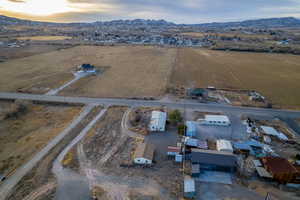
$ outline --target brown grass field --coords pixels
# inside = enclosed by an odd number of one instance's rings
[[[152,47],[107,47],[85,46],[79,46],[73,48],[54,51],[47,53],[9,61],[0,64],[0,91],[16,91],[19,87],[28,92],[40,93],[44,93],[51,88],[56,88],[73,78],[71,70],[83,63],[90,63],[100,68],[102,67],[106,69],[104,74],[83,79],[66,89],[63,93],[67,95],[75,95],[101,97],[124,97],[147,96],[158,96],[164,94],[174,61],[176,50],[172,49]]]
[[[19,113],[17,117],[7,118],[8,119],[3,118],[3,114],[9,112],[10,108],[14,104],[7,102],[0,102],[0,115],[2,119],[0,117],[0,147],[1,145],[0,154],[0,173],[5,174],[9,173],[30,159],[33,155],[39,151],[52,139],[65,129],[79,113],[82,108],[78,106],[74,107],[66,106],[51,106],[30,104],[26,106],[28,110],[23,113]]]
[[[274,103],[285,108],[300,108],[300,94],[299,90],[300,86],[300,56],[281,54],[253,53],[235,52],[215,51],[199,49],[183,48],[178,50],[177,60],[176,65],[170,80],[170,85],[183,85],[189,87],[195,86],[200,87],[206,87],[209,85],[222,88],[245,89],[254,89],[260,92],[268,98]]]
[[[152,47],[134,47],[122,46],[120,47],[83,47],[72,49],[80,52],[77,57],[78,63],[82,63],[87,62],[93,64],[98,67],[105,67],[106,69],[103,74],[82,79],[61,92],[65,95],[80,96],[103,97],[132,97],[155,96],[159,96],[164,94],[170,76],[176,53],[175,49]]]

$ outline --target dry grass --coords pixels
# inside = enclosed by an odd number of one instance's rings
[[[300,56],[281,54],[253,53],[233,52],[215,51],[199,49],[184,48],[178,50],[177,63],[171,77],[171,85],[183,85],[189,87],[195,86],[198,87],[206,87],[210,85],[221,88],[254,89],[260,92],[276,104],[288,108],[300,108],[300,94],[299,90],[300,86]]]
[[[107,69],[103,75],[91,77],[81,80],[63,92],[68,95],[102,97],[124,97],[147,96],[155,96],[164,94],[171,71],[175,56],[176,51],[172,49],[152,47],[107,47],[85,46],[79,46],[73,48],[61,50],[14,60],[3,63],[0,63],[0,91],[16,91],[19,87],[28,92],[41,93],[45,93],[50,89],[59,87],[72,78],[71,70],[75,67],[83,63],[89,63],[99,67],[104,67]]]
[[[43,148],[46,144],[63,130],[73,119],[78,114],[81,109],[80,107],[53,106],[35,105],[30,104],[27,108],[27,111],[16,117],[0,121],[0,147],[1,145],[0,153],[0,172],[5,174],[13,170],[21,165],[33,156],[37,152]],[[6,103],[5,106],[9,106]]]
[[[71,49],[76,57],[77,64],[87,62],[99,67],[107,67],[103,75],[89,77],[81,80],[64,90],[62,94],[66,95],[79,96],[104,97],[131,97],[154,96],[164,95],[171,72],[175,57],[175,49],[152,47],[144,47],[123,46],[119,47],[80,47]]]
[[[25,40],[40,41],[48,41],[63,40],[70,39],[73,37],[63,36],[31,36],[27,37],[17,37],[18,40]]]

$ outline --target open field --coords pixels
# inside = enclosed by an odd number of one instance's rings
[[[0,63],[0,91],[15,91],[18,89],[28,92],[39,93],[45,93],[51,89],[59,87],[72,78],[71,70],[83,63],[90,63],[100,68],[102,67],[106,69],[103,75],[89,77],[79,81],[72,86],[63,91],[63,94],[77,96],[114,97],[156,96],[164,94],[169,77],[171,73],[172,66],[176,51],[172,49],[152,47],[107,47],[85,46],[80,46],[61,50],[14,60],[3,63]]]
[[[29,104],[22,104],[26,107],[23,109],[15,109],[16,103],[6,102],[0,102],[0,112],[2,117],[0,119],[0,173],[6,174],[20,166],[27,161],[36,153],[40,150],[52,139],[64,129],[80,111],[81,107],[60,106],[36,105],[28,103]],[[10,116],[6,114],[10,112]]]
[[[16,48],[0,47],[0,62],[18,58],[21,58],[35,55],[49,52],[65,48],[69,48],[71,46],[69,45],[43,45],[39,44],[39,45],[30,44],[22,47]]]
[[[17,37],[18,40],[25,40],[40,41],[48,41],[63,40],[70,39],[73,37],[61,36],[53,36],[49,35],[51,36],[39,36],[23,37]]]
[[[178,50],[177,63],[170,80],[170,86],[181,85],[188,87],[206,87],[210,85],[221,88],[246,89],[254,89],[260,92],[274,103],[285,108],[300,108],[300,93],[298,92],[300,87],[300,56],[283,54],[251,53],[215,51],[199,49],[183,48]]]
[[[102,97],[132,97],[155,96],[163,95],[166,89],[167,83],[171,73],[172,67],[175,57],[175,49],[152,47],[144,47],[140,46],[136,47],[130,46],[123,46],[119,47],[78,47],[68,50],[73,53],[76,58],[72,61],[78,63],[76,64],[88,62],[98,67],[104,67],[105,69],[104,73],[95,77],[95,76],[85,78],[79,81],[62,91],[62,95]]]

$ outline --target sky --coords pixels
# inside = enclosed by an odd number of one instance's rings
[[[196,23],[238,21],[250,19],[254,19],[276,17],[295,17],[300,18],[300,0],[0,0],[0,14],[8,16],[41,21],[62,22],[85,22],[104,21],[120,19],[134,19],[138,18],[147,19],[164,19],[170,22],[191,24]]]

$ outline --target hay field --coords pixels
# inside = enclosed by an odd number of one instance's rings
[[[200,87],[206,87],[210,85],[223,88],[250,89],[254,89],[260,92],[268,98],[274,103],[285,108],[300,108],[300,56],[283,54],[252,53],[238,52],[215,51],[199,49],[184,48],[178,50],[177,62],[170,80],[170,85],[183,85],[189,87],[195,86]]]
[[[107,47],[86,47],[73,48],[75,58],[73,62],[82,63],[89,63],[94,65],[97,67],[102,67],[106,69],[103,74],[82,79],[62,91],[61,94],[65,95],[80,96],[103,97],[132,97],[155,96],[159,96],[165,93],[167,84],[171,73],[175,58],[176,53],[176,49],[161,48],[157,47],[129,46]]]

